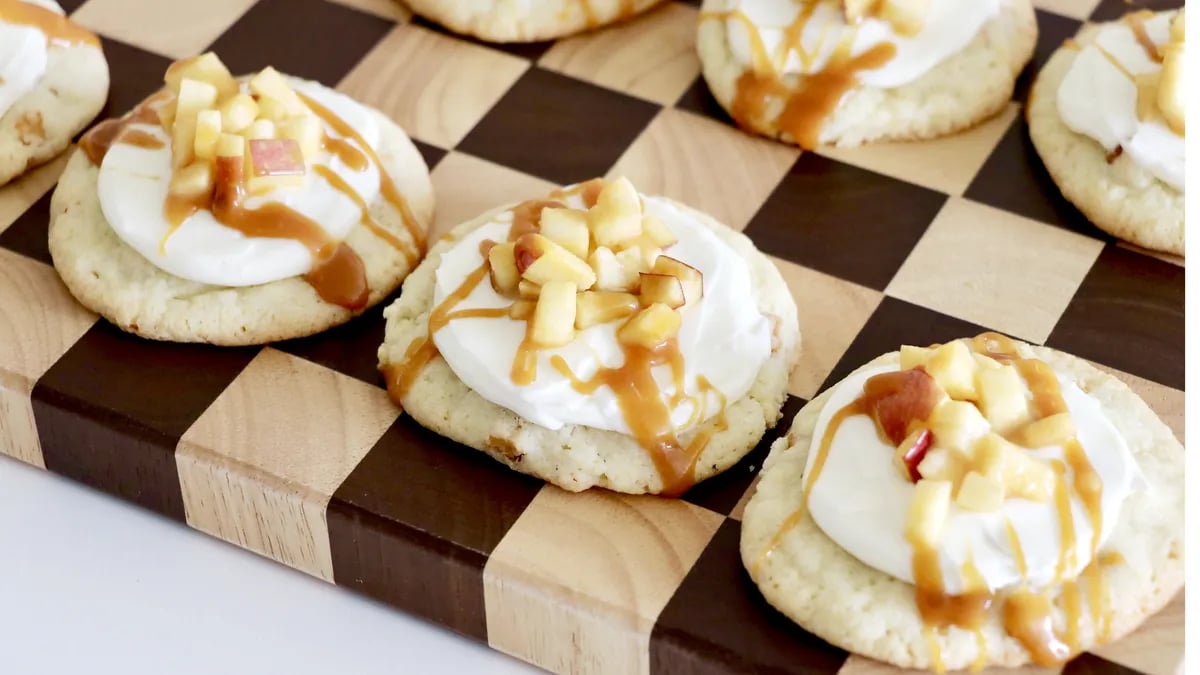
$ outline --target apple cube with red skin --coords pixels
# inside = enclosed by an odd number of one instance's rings
[[[693,305],[702,299],[704,290],[702,273],[697,269],[677,259],[664,255],[660,255],[655,260],[652,271],[657,274],[663,274],[677,277],[682,285],[687,305]]]
[[[307,169],[299,143],[293,139],[253,139],[248,142],[252,172],[247,185],[252,192],[260,192],[282,187],[291,187],[302,186]]]
[[[662,303],[673,309],[683,306],[685,302],[684,287],[676,276],[648,273],[641,273],[640,278],[640,298],[643,305],[647,306],[657,303]]]
[[[899,445],[910,434],[910,425],[928,420],[934,409],[946,398],[946,394],[930,375],[920,369],[883,373],[873,376],[866,381],[862,398],[866,413],[872,418],[892,443]]]
[[[908,435],[898,446],[894,454],[894,458],[897,466],[909,482],[915,483],[922,478],[919,468],[933,442],[933,434],[928,428],[918,428]]]

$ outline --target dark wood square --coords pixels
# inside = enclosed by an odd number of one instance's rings
[[[1146,9],[1157,11],[1170,10],[1183,7],[1185,3],[1178,0],[1101,0],[1089,19],[1094,22],[1112,21],[1118,19],[1128,12]]]
[[[52,188],[21,215],[7,228],[0,232],[0,247],[7,249],[47,264],[52,264],[52,260],[48,247],[49,204],[53,193]]]
[[[98,116],[97,120],[121,116],[163,86],[164,74],[172,59],[115,40],[102,37],[103,50],[110,69],[110,89],[106,105]]]
[[[336,86],[354,67],[396,24],[386,19],[326,0],[260,0],[210,46],[210,50],[216,51],[234,73],[249,73],[270,65],[289,75],[316,80],[330,87]],[[264,39],[268,35],[287,36],[279,39]]]
[[[766,673],[803,672],[811,675],[836,673],[846,661],[847,653],[808,633],[771,607],[764,599],[742,566],[739,543],[740,523],[728,518],[718,530],[658,618],[650,639],[650,671],[656,675],[724,675],[728,673]]]
[[[1048,345],[1180,390],[1184,389],[1185,329],[1184,322],[1184,268],[1123,248],[1109,244],[1101,253],[1047,340]]]
[[[528,70],[458,146],[459,150],[556,183],[569,184],[604,175],[658,112],[658,106],[620,93],[536,67]]]
[[[376,386],[383,386],[384,382],[378,370],[378,348],[383,341],[386,323],[383,317],[383,310],[394,302],[401,294],[398,290],[374,307],[347,323],[312,336],[284,341],[271,345],[279,350],[320,364],[344,374]]]
[[[878,290],[883,290],[903,263],[947,199],[944,194],[846,164],[812,153],[801,155],[744,231],[766,253]]]
[[[414,17],[412,23],[429,29],[450,37],[493,49],[534,62],[541,58],[555,43],[551,41],[504,43],[491,43],[482,41],[470,36],[462,35],[451,32],[439,24],[418,15]]]
[[[1034,55],[1031,61],[1026,67],[1017,81],[1013,96],[1014,101],[1023,102],[1027,100],[1029,90],[1035,78],[1051,55],[1061,46],[1065,40],[1072,37],[1077,33],[1083,22],[1073,18],[1063,16],[1052,12],[1036,9],[1038,28],[1038,37]]]
[[[684,110],[698,114],[732,126],[737,125],[712,94],[703,76],[701,74],[675,103],[675,107]]]

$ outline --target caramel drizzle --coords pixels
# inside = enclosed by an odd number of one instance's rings
[[[416,251],[405,249],[405,253],[410,257],[410,265],[424,253],[425,243],[425,234],[412,213],[407,201],[399,191],[375,150],[364,140],[360,134],[337,115],[316,101],[300,92],[296,92],[302,101],[330,127],[343,137],[354,141],[360,152],[365,154],[380,172],[380,190],[384,197],[400,214],[407,230],[415,245]],[[354,160],[343,157],[343,161],[354,167]],[[336,141],[328,147],[339,148]],[[337,154],[343,150],[334,150]]]
[[[826,119],[837,109],[845,94],[859,85],[859,73],[885,66],[897,54],[894,43],[880,43],[856,56],[851,53],[857,29],[853,28],[843,35],[825,67],[817,72],[808,72],[795,78],[795,83],[786,81],[779,74],[789,54],[794,52],[798,55],[806,71],[811,69],[819,48],[810,53],[803,48],[800,39],[817,3],[809,3],[802,8],[798,17],[785,31],[784,40],[777,54],[783,59],[777,68],[772,61],[753,22],[739,10],[703,13],[701,19],[735,19],[744,24],[750,36],[753,66],[738,78],[736,95],[729,113],[740,126],[749,127],[777,108],[782,108],[776,115],[776,124],[784,132],[790,134],[801,148],[810,150],[816,147]]]
[[[1147,18],[1153,17],[1153,13],[1147,10],[1126,14],[1122,21],[1129,27],[1148,58],[1155,63],[1163,63],[1163,55],[1158,45],[1149,36],[1144,23]]]
[[[338,174],[327,166],[318,164],[313,166],[314,173],[323,178],[336,190],[354,202],[361,210],[360,223],[378,237],[384,240],[394,248],[403,252],[408,256],[414,255],[409,245],[394,234],[379,224],[370,214],[370,207],[362,197]]]
[[[85,46],[100,47],[99,37],[75,23],[65,16],[38,5],[17,0],[0,0],[0,22],[36,28],[44,34],[51,45],[56,47]]]

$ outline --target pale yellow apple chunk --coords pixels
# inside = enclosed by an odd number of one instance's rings
[[[668,275],[649,273],[641,273],[640,278],[640,299],[642,304],[647,306],[657,303],[661,303],[673,309],[677,309],[685,304],[685,298],[682,284],[677,277]]]
[[[589,255],[588,262],[596,277],[595,289],[605,291],[628,292],[637,290],[642,269],[641,260],[637,255],[623,255],[619,256],[607,247],[598,247]]]
[[[633,240],[642,234],[642,217],[640,196],[627,178],[622,177],[607,183],[598,195],[596,204],[588,211],[589,226],[597,246],[603,246],[615,249],[621,247],[625,242]]]
[[[549,281],[566,281],[572,283],[580,290],[589,290],[596,282],[596,274],[588,264],[559,244],[538,233],[527,233],[516,240],[514,251],[518,269],[524,279],[544,286]]]
[[[574,338],[576,313],[576,288],[573,283],[566,281],[550,281],[542,286],[533,315],[530,336],[531,342],[540,347],[551,348],[566,345]]]
[[[687,305],[692,305],[700,301],[703,297],[703,275],[699,270],[677,259],[662,254],[656,260],[652,269],[654,273],[674,276],[678,278],[682,284]]]
[[[1018,436],[1022,444],[1029,448],[1034,449],[1058,445],[1063,445],[1076,438],[1076,428],[1069,413],[1059,413],[1029,423],[1020,429]]]
[[[977,371],[978,407],[995,431],[1003,434],[1027,422],[1030,416],[1024,383],[1016,369],[1010,365],[994,369],[981,369]]]
[[[181,84],[184,79],[190,79],[207,83],[213,86],[222,98],[233,95],[238,89],[237,82],[223,62],[212,51],[195,57],[175,62],[167,69],[164,80],[170,90],[177,92],[181,91]]]
[[[612,321],[625,318],[634,314],[640,307],[638,296],[628,293],[604,291],[586,291],[578,294],[575,327],[580,330]]]
[[[995,478],[983,475],[975,471],[971,471],[964,476],[958,490],[955,501],[962,509],[978,512],[991,512],[998,511],[1003,505],[1005,497],[1005,485]]]
[[[914,494],[906,518],[905,536],[911,542],[927,546],[937,546],[949,512],[953,485],[948,481],[940,480],[922,479],[915,484]]]
[[[488,251],[489,275],[494,290],[503,295],[511,296],[517,294],[520,281],[520,275],[517,269],[514,254],[514,243],[506,242],[494,246]]]
[[[946,400],[935,408],[928,421],[929,427],[934,432],[935,443],[939,446],[963,451],[969,453],[983,433],[989,428],[986,420],[974,405],[966,401]]]
[[[656,349],[675,337],[681,325],[681,317],[676,311],[663,304],[654,304],[643,309],[618,330],[617,337],[620,343],[652,350]]]
[[[547,208],[542,210],[540,218],[540,234],[559,244],[576,256],[584,260],[588,259],[591,234],[588,227],[588,218],[586,212],[565,208]]]
[[[999,481],[1004,484],[1009,495],[1041,502],[1047,501],[1052,497],[1055,483],[1055,473],[1049,464],[1030,455],[1027,450],[1013,444],[996,434],[989,434],[979,441],[975,449],[976,463],[982,473]]]
[[[957,340],[938,347],[925,365],[925,369],[952,398],[959,400],[974,400],[977,396],[975,378],[976,365],[970,349],[962,342]]]

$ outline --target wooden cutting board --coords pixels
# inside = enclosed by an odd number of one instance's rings
[[[1029,144],[1021,110],[1030,76],[1001,116],[961,136],[927,143],[807,153],[737,132],[707,94],[693,49],[698,2],[674,2],[623,26],[553,43],[501,48],[458,39],[408,15],[389,0],[235,0],[162,3],[157,0],[72,0],[62,4],[103,37],[114,81],[106,116],[122,113],[155,88],[170,60],[213,48],[238,73],[272,64],[285,72],[320,80],[387,111],[420,142],[438,193],[438,233],[488,208],[598,175],[627,174],[646,191],[681,199],[744,231],[777,262],[801,309],[804,348],[784,417],[851,369],[898,344],[939,342],[990,328],[1081,355],[1124,378],[1183,437],[1184,267],[1113,242],[1061,199]],[[594,491],[574,496],[518,474],[417,427],[388,401],[374,363],[383,328],[380,307],[342,328],[311,338],[244,350],[152,343],[125,335],[75,304],[51,269],[46,240],[48,202],[61,159],[0,191],[0,452],[89,485],[328,581],[367,594],[550,670],[575,673],[890,672],[894,670],[836,649],[795,627],[767,606],[742,570],[737,551],[741,509],[775,432],[737,466],[675,501]],[[1180,668],[1183,648],[1182,597],[1131,637],[1077,658],[1067,671],[1171,673]],[[1034,70],[1086,21],[1112,19],[1130,8],[1125,0],[1039,0],[1041,39]]]

